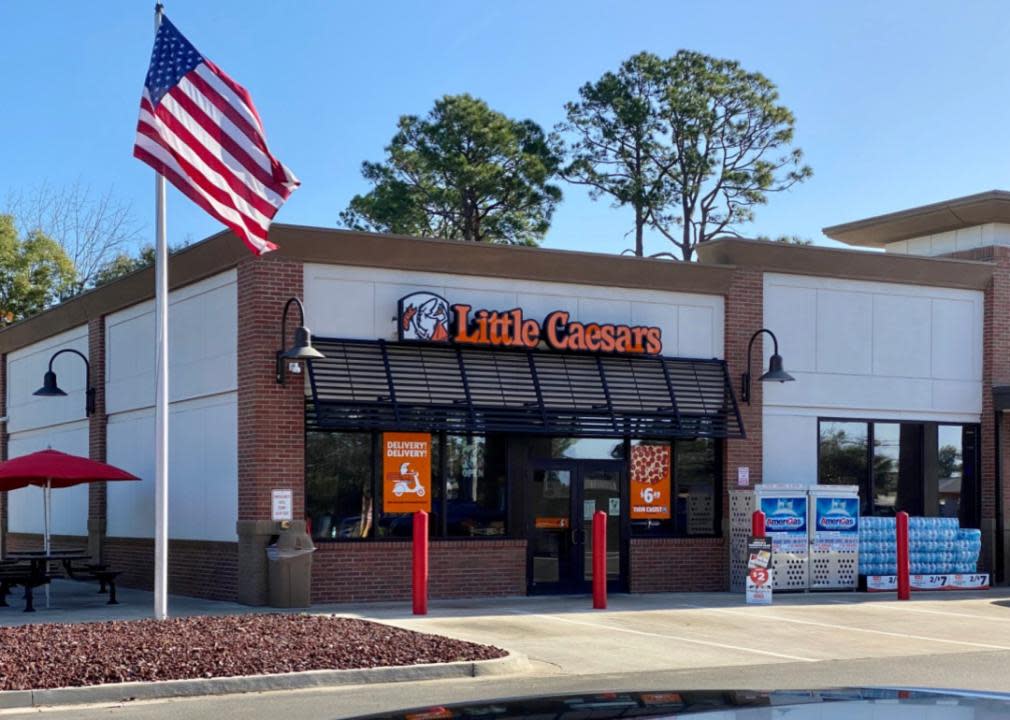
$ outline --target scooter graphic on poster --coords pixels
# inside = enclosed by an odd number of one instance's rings
[[[405,494],[413,494],[420,498],[425,496],[426,492],[425,488],[420,482],[419,473],[411,467],[410,463],[406,462],[401,465],[399,473],[401,478],[394,485],[392,492],[397,497],[401,497]]]

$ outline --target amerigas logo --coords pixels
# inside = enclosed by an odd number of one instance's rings
[[[858,500],[854,498],[817,498],[817,529],[829,531],[855,531],[858,527]]]
[[[797,532],[804,529],[806,524],[805,511],[805,500],[790,498],[763,498],[762,503],[762,509],[766,514],[766,530],[774,532]],[[795,505],[800,505],[799,509]]]
[[[428,292],[416,292],[399,299],[398,325],[399,339],[430,342],[449,342],[450,307],[447,301],[439,295]]]

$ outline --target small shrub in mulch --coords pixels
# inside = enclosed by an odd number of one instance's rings
[[[355,619],[314,615],[254,614],[249,615],[69,624],[40,624],[0,628],[0,690],[42,689],[135,681],[152,681],[282,673],[312,670],[365,668],[492,659],[507,655],[502,649]]]

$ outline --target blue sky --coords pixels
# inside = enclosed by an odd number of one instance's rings
[[[816,173],[810,181],[771,200],[746,232],[766,235],[793,234],[827,244],[819,229],[828,225],[993,188],[1010,188],[1010,93],[1008,89],[1010,5],[999,2],[646,2],[642,1],[376,2],[169,0],[166,13],[199,50],[250,90],[268,131],[272,149],[304,182],[277,217],[277,221],[333,227],[350,197],[366,189],[358,170],[363,159],[380,160],[400,114],[426,112],[438,95],[470,92],[511,117],[529,117],[548,127],[562,119],[562,103],[575,97],[578,88],[642,49],[669,56],[682,47],[733,59],[772,78],[797,119],[796,140]],[[152,234],[153,172],[130,156],[138,102],[151,48],[153,2],[0,2],[2,98],[0,105],[0,200],[9,189],[81,181],[100,191],[112,186]],[[630,211],[589,200],[583,188],[567,186],[545,246],[617,253],[629,245]],[[221,227],[172,189],[169,208],[170,243],[199,240]],[[651,238],[647,252],[671,249],[661,238]]]

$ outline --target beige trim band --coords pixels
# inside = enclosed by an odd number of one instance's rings
[[[170,288],[176,289],[247,262],[269,262],[274,258],[305,262],[472,275],[551,282],[724,295],[732,282],[733,268],[626,256],[439,240],[341,230],[274,224],[269,236],[281,249],[260,258],[254,257],[230,231],[222,232],[172,254],[169,265]],[[33,317],[0,330],[0,353],[7,353],[153,297],[153,270],[149,267],[82,294]]]
[[[851,245],[870,247],[882,247],[891,242],[940,233],[990,223],[1010,223],[1010,192],[997,190],[985,192],[823,228],[823,233],[830,238]]]
[[[724,238],[702,244],[697,250],[701,263],[712,263],[759,269],[764,271],[940,287],[983,290],[990,284],[993,270],[993,264],[978,261],[893,254],[764,241]]]

